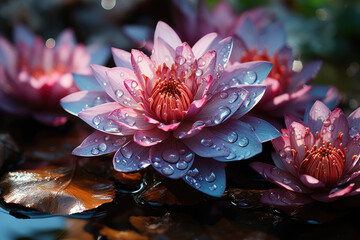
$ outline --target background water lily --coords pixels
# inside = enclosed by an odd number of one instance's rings
[[[44,40],[30,32],[27,28],[21,25],[17,25],[14,30],[14,36],[15,46],[11,45],[5,38],[0,37],[0,109],[4,112],[20,116],[31,116],[42,123],[56,126],[65,123],[67,119],[60,106],[59,101],[62,97],[79,90],[73,80],[72,72],[84,74],[91,74],[89,65],[93,63],[103,64],[107,59],[110,51],[105,46],[97,45],[91,45],[86,47],[81,44],[76,44],[73,32],[70,30],[63,31],[56,40],[52,39],[45,44]]]
[[[225,174],[223,162],[247,159],[262,151],[262,142],[270,140],[279,136],[278,131],[268,123],[258,118],[245,116],[261,98],[265,90],[265,86],[257,85],[244,85],[248,72],[257,76],[261,82],[271,69],[271,63],[263,62],[255,62],[235,65],[224,72],[232,47],[232,38],[221,39],[216,33],[210,33],[202,38],[191,48],[186,42],[182,42],[176,33],[165,22],[159,22],[155,31],[153,52],[150,58],[140,51],[133,49],[131,53],[118,49],[113,49],[113,55],[117,68],[108,68],[97,65],[91,65],[97,84],[91,77],[77,76],[76,80],[82,91],[70,95],[62,99],[61,104],[67,111],[78,116],[98,131],[89,136],[73,153],[82,156],[92,156],[114,152],[114,166],[116,170],[124,172],[136,171],[151,165],[160,173],[167,177],[175,179],[182,178],[192,187],[212,196],[221,196],[225,188]],[[243,77],[234,82],[234,76]]]
[[[286,121],[287,129],[282,129],[282,136],[271,141],[276,151],[272,156],[276,167],[265,163],[255,162],[251,165],[257,172],[272,182],[284,188],[282,189],[271,189],[266,191],[262,197],[262,201],[269,204],[282,206],[301,205],[315,201],[328,202],[334,201],[341,197],[356,195],[360,193],[359,178],[360,170],[358,162],[359,158],[359,146],[360,136],[359,134],[360,108],[354,111],[347,119],[342,110],[338,108],[331,112],[322,102],[316,101],[305,119],[305,123],[291,116],[286,116]]]

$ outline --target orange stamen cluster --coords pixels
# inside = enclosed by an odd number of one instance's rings
[[[193,100],[193,95],[192,93],[185,83],[186,77],[182,73],[179,77],[173,64],[170,70],[165,64],[163,66],[159,65],[156,74],[158,77],[153,86],[149,100],[151,110],[155,113],[157,117],[161,119],[165,122],[170,123],[181,121],[187,112],[188,109]],[[191,73],[190,78],[194,78],[194,73]]]

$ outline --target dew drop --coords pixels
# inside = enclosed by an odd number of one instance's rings
[[[205,66],[206,62],[204,60],[200,60],[199,65],[201,67]]]
[[[199,189],[200,187],[201,189],[201,184],[197,182],[194,184],[195,188]]]
[[[169,56],[165,56],[165,61],[167,62],[171,61],[170,60]]]
[[[274,168],[271,168],[270,172],[274,175],[280,175],[281,174],[280,170],[276,167],[272,167]]]
[[[199,77],[203,74],[203,71],[201,69],[197,69],[195,73],[196,76]]]
[[[168,149],[170,150],[165,150],[162,154],[162,158],[166,161],[171,163],[175,163],[178,162],[179,158],[179,153],[178,151],[173,149]]]
[[[192,177],[196,177],[199,173],[199,170],[197,168],[193,168],[195,169],[189,170],[187,174]]]
[[[202,145],[206,147],[211,147],[213,145],[213,141],[210,139],[202,139],[201,142]]]
[[[257,77],[257,74],[253,71],[247,71],[247,72],[244,79],[244,83],[247,84],[252,84],[256,81]]]
[[[139,85],[138,84],[136,81],[132,81],[131,83],[131,87],[134,88],[135,88]]]
[[[91,153],[94,155],[98,155],[100,153],[99,149],[95,148],[92,148]]]
[[[249,139],[248,138],[244,136],[245,137],[241,137],[238,142],[239,146],[242,147],[246,147],[249,143]]]
[[[128,147],[124,147],[120,149],[121,154],[126,158],[128,158],[128,159],[132,157],[133,153]]]
[[[183,65],[186,61],[186,59],[184,57],[180,56],[179,55],[176,59],[176,63],[180,65]]]
[[[334,131],[335,128],[333,124],[332,124],[328,126],[328,130],[330,131]]]
[[[153,165],[155,168],[161,168],[162,167],[161,163],[157,162],[154,162]]]
[[[209,186],[209,190],[211,191],[215,191],[217,189],[217,185],[213,184],[214,185]]]
[[[285,178],[281,181],[283,181],[283,183],[288,185],[289,184],[293,182],[289,179]]]
[[[143,57],[142,56],[138,56],[137,61],[139,64],[143,59]]]
[[[236,142],[238,138],[238,134],[235,132],[231,132],[227,137],[228,142],[232,143]]]
[[[183,170],[187,168],[188,167],[188,163],[185,161],[179,161],[178,163],[177,161],[176,168],[178,168],[179,170]]]
[[[124,75],[124,72],[121,72],[120,75],[122,77],[124,77],[125,73]]]
[[[117,132],[119,131],[118,124],[117,126],[114,122],[111,121],[107,122],[105,125],[104,123],[103,130],[106,132]]]
[[[104,139],[106,141],[110,140],[110,136],[105,136]]]
[[[210,183],[211,182],[215,181],[216,180],[216,176],[215,173],[211,172],[211,174],[209,176],[205,177],[205,180]]]
[[[126,138],[124,137],[120,138],[117,138],[113,139],[112,143],[114,147],[115,146],[119,146],[124,144],[126,140]]]
[[[228,93],[224,91],[225,92],[221,92],[220,94],[220,98],[224,99],[228,97]]]
[[[101,123],[101,116],[97,115],[99,116],[95,116],[93,119],[93,123],[96,127],[97,126]]]
[[[230,153],[226,158],[226,159],[231,160],[235,158],[236,156],[236,154],[232,153]]]
[[[98,149],[103,152],[106,151],[107,147],[108,146],[104,143],[100,143],[98,146]]]
[[[273,192],[270,192],[269,195],[269,199],[275,201],[276,201],[280,199],[280,195]]]
[[[284,157],[286,156],[286,152],[284,150],[280,150],[279,152],[279,156],[283,158]]]
[[[246,108],[249,107],[251,101],[250,98],[248,98],[244,101],[244,105]]]
[[[323,124],[325,128],[326,127],[330,127],[329,126],[331,123],[329,119],[326,119]]]
[[[161,169],[162,174],[167,175],[165,176],[169,176],[173,174],[174,172],[174,168],[171,166],[169,165]]]
[[[187,162],[191,162],[194,158],[194,154],[192,153],[190,153],[188,154],[184,157],[185,162],[186,161]]]
[[[219,110],[216,118],[214,119],[214,123],[216,124],[220,124],[222,122],[229,116],[231,112],[230,108],[229,108],[225,106],[221,106],[220,108],[219,106]]]
[[[236,100],[237,102],[237,100],[239,97],[238,93],[234,92],[231,94],[230,100],[229,98],[229,103],[234,103]]]

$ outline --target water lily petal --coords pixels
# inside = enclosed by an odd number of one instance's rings
[[[198,114],[196,114],[195,118],[201,120],[205,123],[207,127],[214,126],[222,123],[232,116],[237,110],[248,96],[248,92],[241,88],[230,88],[214,95],[205,105]]]
[[[313,135],[316,135],[316,132],[321,132],[321,129],[323,125],[324,120],[329,116],[331,112],[328,107],[324,105],[321,101],[316,101],[310,110],[308,119],[308,123],[307,123]]]
[[[256,117],[249,116],[245,116],[241,118],[241,121],[245,122],[249,124],[253,127],[255,133],[261,142],[265,142],[276,138],[280,136],[281,136],[281,134],[277,129],[267,122],[263,120]]]
[[[197,190],[202,192],[208,195],[216,197],[221,197],[224,192],[226,185],[225,169],[223,163],[214,160],[209,158],[208,159],[199,157],[196,158],[190,170],[186,174],[183,178],[184,181]]]
[[[260,162],[252,162],[254,163],[250,163],[250,166],[257,172],[265,178],[274,183],[288,190],[301,193],[306,193],[310,192],[308,188],[303,185],[301,181],[293,175],[288,172],[268,164]]]
[[[337,200],[337,199],[350,193],[352,190],[355,184],[353,182],[351,185],[350,183],[347,187],[343,188],[335,188],[330,191],[330,193],[321,193],[317,192],[311,195],[312,198],[318,201],[325,202],[331,202]]]
[[[173,135],[175,137],[180,139],[187,138],[191,137],[198,133],[205,127],[205,123],[203,121],[199,120],[195,122],[189,121],[183,121],[181,124],[178,128],[174,130]]]
[[[270,189],[265,191],[262,195],[261,202],[267,204],[275,206],[299,206],[311,203],[313,201],[308,195],[300,193],[298,193],[284,189]]]
[[[175,60],[175,49],[161,38],[157,38],[156,40],[155,38],[153,52],[151,56],[151,60],[154,62],[155,66],[158,66],[164,64],[162,63],[166,63],[167,66],[170,67],[174,64]]]
[[[235,31],[235,34],[238,36],[243,39],[246,44],[247,47],[250,48],[253,46],[258,46],[259,44],[260,38],[256,30],[256,28],[250,17],[246,17],[237,27]]]
[[[334,144],[336,138],[338,138],[340,133],[342,133],[342,139],[343,143],[347,143],[349,140],[349,127],[347,119],[341,109],[338,108],[331,112],[328,118],[324,120],[320,135],[322,136],[324,141],[329,141]]]
[[[2,37],[0,37],[0,64],[3,65],[7,72],[9,72],[13,78],[15,75],[15,70],[16,64],[15,66],[16,56],[16,52],[12,45],[4,38]]]
[[[149,156],[149,152],[150,148],[141,146],[131,140],[128,142],[119,149],[115,154],[113,160],[114,169],[121,172],[130,172],[137,171],[144,168],[148,167],[150,164]]]
[[[108,46],[99,44],[91,44],[93,45],[86,46],[86,52],[90,54],[91,58],[90,64],[94,64],[105,65],[108,60],[110,56],[110,49]]]
[[[111,98],[103,91],[80,91],[71,94],[61,99],[60,103],[63,108],[68,112],[71,114],[76,115],[80,112],[86,109],[109,102],[113,102],[112,98]]]
[[[259,50],[267,49],[267,53],[271,56],[278,50],[282,48],[286,43],[286,38],[284,28],[280,23],[277,23],[273,24],[269,25],[271,26],[267,26],[260,36],[260,48]]]
[[[94,77],[95,76],[90,75],[86,75],[78,74],[73,73],[73,78],[76,84],[80,90],[90,90],[99,91],[103,91],[103,88],[102,88]]]
[[[115,63],[117,67],[121,67],[129,69],[132,69],[131,58],[131,54],[125,50],[119,49],[112,47],[111,49],[114,60]]]
[[[238,119],[240,118],[250,111],[260,100],[264,94],[266,87],[262,85],[244,85],[240,87],[243,89],[244,89],[249,92],[248,96],[243,103],[233,115],[232,118]]]
[[[98,131],[96,131],[90,135],[77,147],[73,150],[72,154],[79,156],[83,156],[86,157],[103,155],[117,151],[119,148],[132,139],[132,136],[119,136],[105,133]]]
[[[155,81],[153,79],[155,75],[155,66],[153,62],[149,59],[149,57],[140,51],[133,49],[132,48],[131,55],[131,59],[132,67],[142,89],[146,91],[146,92],[150,97],[150,92],[152,88],[151,82]],[[149,78],[151,80],[147,83],[145,83],[145,79],[142,75],[143,75]]]
[[[325,186],[325,184],[317,179],[311,176],[306,174],[302,174],[301,176],[300,174],[300,179],[303,184],[307,187],[311,189],[322,188],[326,187]]]
[[[75,36],[73,31],[70,29],[64,29],[66,30],[62,31],[56,39],[56,46],[57,48],[62,46],[65,45],[69,45],[71,47],[75,46],[76,42]]]
[[[292,91],[297,88],[301,87],[305,84],[306,84],[312,79],[316,76],[322,65],[322,61],[318,61],[320,60],[316,61],[313,61],[309,63],[306,64],[303,68],[301,72],[297,73],[292,76],[292,82],[290,83],[289,90]]]
[[[180,141],[174,138],[170,138],[163,142],[151,147],[149,154],[152,166],[160,173],[169,178],[176,179],[183,177],[190,168],[194,162],[195,154],[187,147]]]
[[[25,43],[26,45],[31,46],[33,43],[35,36],[28,28],[20,24],[16,24],[14,30],[14,37],[13,35],[14,40],[16,43],[17,44],[21,42]]]
[[[133,137],[134,142],[142,146],[144,146],[146,147],[155,145],[165,140],[169,137],[170,134],[157,128],[155,128],[148,130],[136,131]]]
[[[165,23],[161,21],[160,20],[157,24],[154,35],[154,43],[160,38],[166,43],[172,47],[175,50],[177,46],[181,45],[182,42],[177,34],[170,26]]]

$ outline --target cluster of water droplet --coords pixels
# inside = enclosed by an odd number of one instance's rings
[[[126,142],[126,137],[123,137],[106,135],[104,138],[105,139],[101,139],[95,138],[93,141],[95,146],[98,142],[98,145],[93,147],[91,150],[91,154],[93,155],[97,155],[101,153],[103,153],[108,150],[116,150]]]
[[[356,137],[359,133],[359,128],[356,126],[352,126],[351,128],[350,126],[349,134],[351,138],[352,138]]]
[[[214,191],[217,189],[217,185],[214,183],[216,179],[216,176],[214,172],[211,172],[205,175],[206,174],[201,174],[197,168],[193,168],[187,172],[184,178],[186,182],[198,189],[202,188],[207,186],[210,191]]]
[[[283,171],[276,167],[274,167],[270,169],[270,171],[271,175],[276,179],[281,179],[281,182],[292,188],[294,191],[298,192],[302,192],[302,189],[296,184],[282,173],[282,172]]]
[[[178,150],[176,149],[168,149],[164,151],[163,151],[161,156],[155,157],[152,160],[154,168],[161,172],[164,175],[169,177],[175,173],[175,171],[184,171],[189,168],[194,160],[194,156],[195,157],[193,153],[187,150],[183,149]]]

